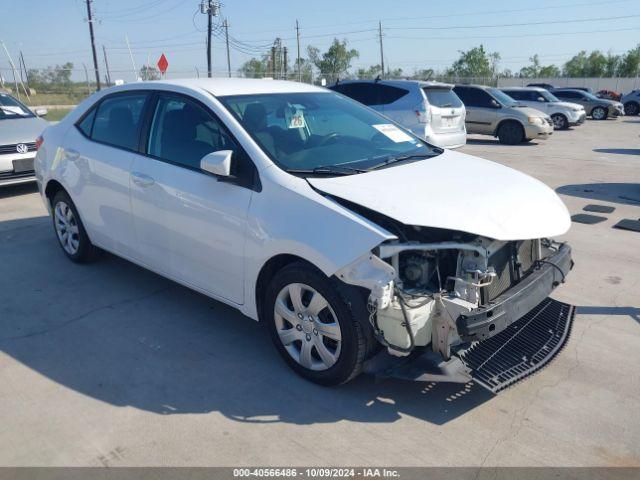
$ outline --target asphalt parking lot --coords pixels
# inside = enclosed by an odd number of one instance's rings
[[[640,234],[611,228],[620,218],[640,219],[640,117],[588,123],[572,130],[556,132],[550,140],[506,147],[487,137],[472,136],[462,152],[485,157],[528,173],[558,190],[573,215],[591,202],[616,207],[605,222],[594,225],[574,224],[565,238],[573,246],[576,265],[566,284],[555,291],[555,298],[575,304],[578,312],[569,344],[547,368],[495,397],[476,385],[415,384],[392,381],[377,383],[366,375],[345,386],[331,389],[316,386],[295,376],[279,358],[264,329],[232,309],[108,254],[97,263],[79,266],[68,262],[57,245],[47,214],[33,185],[0,189],[0,465],[23,466],[182,466],[256,465],[523,466],[640,466],[640,381]],[[486,179],[477,179],[489,188],[501,188]]]

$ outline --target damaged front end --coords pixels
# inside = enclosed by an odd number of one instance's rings
[[[565,343],[569,333],[573,314],[573,308],[542,307],[543,313],[537,313],[541,306],[554,302],[559,305],[565,305],[547,298],[556,286],[563,282],[573,265],[570,246],[545,239],[498,241],[466,233],[421,227],[397,227],[399,239],[381,244],[372,252],[336,273],[343,281],[369,289],[369,319],[377,339],[387,350],[370,360],[365,369],[372,373],[418,380],[465,382],[472,377],[494,392],[546,364]],[[507,359],[517,361],[512,366]]]

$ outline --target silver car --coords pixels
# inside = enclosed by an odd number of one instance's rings
[[[604,120],[610,117],[615,117],[624,115],[624,108],[622,103],[597,97],[591,93],[577,89],[554,89],[551,93],[559,99],[566,102],[581,104],[585,109],[587,116],[591,116],[595,120]]]
[[[36,139],[48,125],[46,121],[39,117],[27,107],[9,94],[0,92],[0,186],[29,182],[35,180],[34,171],[34,159],[37,151]],[[36,112],[42,115],[47,114],[45,109],[41,109]]]
[[[466,144],[465,107],[453,90],[453,85],[438,82],[407,80],[359,80],[341,82],[329,88],[360,102],[382,113],[387,117],[401,125],[429,143],[442,148],[456,148]]]

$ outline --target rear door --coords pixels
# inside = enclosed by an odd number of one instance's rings
[[[495,129],[495,125],[497,118],[497,108],[493,102],[493,98],[486,92],[482,89],[476,87],[462,86],[455,86],[454,91],[463,103],[466,110],[466,125],[468,133],[485,134],[493,135]]]
[[[129,91],[106,96],[95,106],[85,114],[67,134],[64,141],[65,181],[91,239],[100,246],[125,256],[132,256],[135,246],[135,238],[130,214],[129,195],[129,176],[130,166],[137,154],[143,108],[151,95],[147,91]]]
[[[423,87],[423,91],[429,106],[431,124],[434,134],[458,132],[464,128],[465,116],[465,108],[462,102],[452,89],[439,87]]]

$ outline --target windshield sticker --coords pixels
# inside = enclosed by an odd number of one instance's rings
[[[296,109],[294,113],[291,109],[286,109],[285,114],[287,126],[288,129],[297,129],[306,127],[306,123],[304,115],[302,109]]]
[[[21,107],[17,106],[1,106],[2,110],[6,113],[20,115],[26,115],[27,113]]]
[[[376,125],[371,125],[381,133],[396,143],[409,142],[413,142],[413,138],[394,125],[390,124],[380,124]]]

